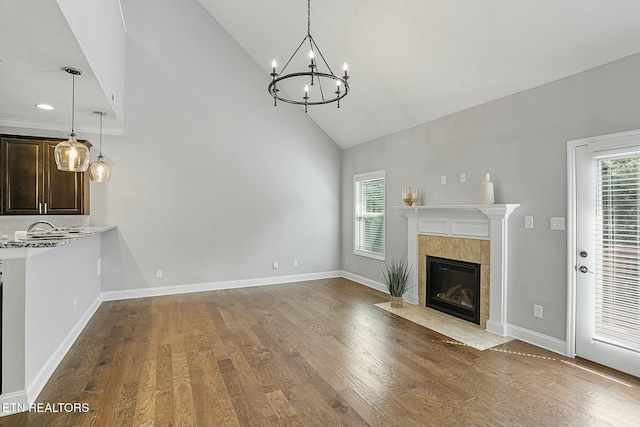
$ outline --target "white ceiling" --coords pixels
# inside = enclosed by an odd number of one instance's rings
[[[415,126],[502,97],[525,90],[640,52],[640,0],[313,0],[311,4],[311,34],[335,73],[341,73],[342,63],[346,61],[349,67],[351,93],[343,101],[338,111],[333,104],[309,107],[309,115],[334,141],[344,148]],[[265,102],[269,102],[267,90],[272,59],[283,65],[307,33],[307,0],[236,0],[232,1],[198,0],[231,35],[265,70]],[[280,103],[278,108],[303,108]]]
[[[640,51],[640,0],[313,0],[311,6],[311,33],[334,72],[341,73],[341,63],[349,63],[351,94],[342,101],[339,111],[334,104],[310,107],[309,116],[337,143],[344,148],[419,125],[455,112],[577,73]],[[59,69],[63,66],[79,67],[86,73],[76,79],[76,130],[96,131],[98,120],[92,111],[103,110],[111,114],[105,118],[105,133],[118,133],[121,129],[106,98],[54,0],[0,0],[0,125],[65,130],[70,127],[70,76]],[[307,4],[306,0],[198,0],[209,12],[265,70],[265,103],[272,103],[267,91],[273,58],[283,65],[307,33]],[[53,112],[42,111],[33,106],[45,101],[57,107]],[[281,103],[277,108],[303,108]]]

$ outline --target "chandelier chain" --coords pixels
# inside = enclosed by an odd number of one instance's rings
[[[308,0],[308,29],[307,33],[310,37],[310,0]]]

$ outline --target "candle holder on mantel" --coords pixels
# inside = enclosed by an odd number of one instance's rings
[[[411,206],[412,204],[412,197],[411,199],[412,193],[412,187],[402,187],[402,194],[403,206]]]
[[[420,191],[418,187],[413,187],[412,191],[411,202],[411,206],[419,206],[420,204]]]
[[[418,187],[402,187],[402,194],[403,206],[419,206],[420,202],[419,199],[420,195],[420,191]]]

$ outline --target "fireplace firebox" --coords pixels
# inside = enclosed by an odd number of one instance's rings
[[[480,324],[480,291],[481,275],[480,264],[429,256],[427,256],[426,269],[426,306],[433,309],[449,314],[476,324]]]

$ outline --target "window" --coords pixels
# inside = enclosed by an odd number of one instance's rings
[[[625,348],[640,351],[640,272],[640,155],[632,155],[615,158],[599,160],[599,187],[597,232],[596,307],[595,329],[596,337]]]
[[[381,260],[385,260],[385,223],[384,219],[385,205],[385,175],[384,171],[379,171],[364,174],[354,175],[354,200],[355,204],[354,209],[355,216],[354,227],[354,254],[365,256]]]

